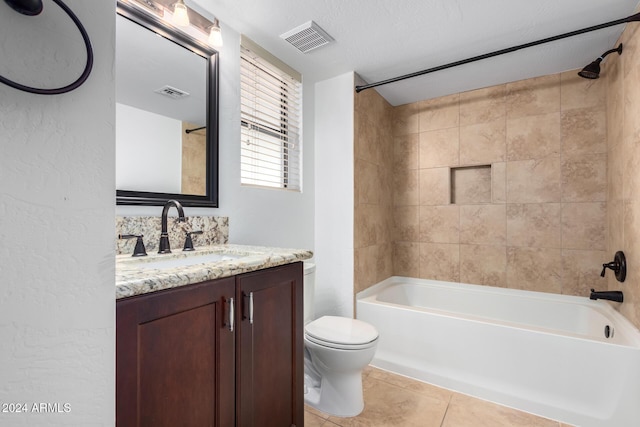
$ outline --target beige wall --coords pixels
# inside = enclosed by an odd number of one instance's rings
[[[392,243],[393,237],[391,233],[393,221],[392,190],[392,163],[393,159],[392,146],[392,107],[375,90],[368,90],[355,95],[354,136],[354,157],[355,161],[354,194],[355,204],[354,223],[354,292],[358,292],[393,275],[392,260]]]
[[[587,295],[589,287],[604,288],[607,283],[599,276],[601,264],[606,261],[606,122],[605,81],[581,79],[572,71],[492,87],[396,107],[394,125],[394,274],[557,293]],[[483,168],[450,169],[478,165]],[[455,204],[450,195],[455,189]]]
[[[192,129],[200,127],[194,123],[182,122],[182,167],[181,192],[185,194],[206,195],[206,129],[204,129],[186,134],[185,129]]]
[[[603,67],[602,75],[606,78],[607,88],[608,154],[608,228],[607,251],[611,254],[618,250],[624,250],[628,265],[627,277],[624,283],[617,282],[612,274],[608,277],[608,287],[612,290],[623,290],[625,302],[619,306],[620,311],[638,327],[640,327],[640,233],[640,132],[640,47],[638,46],[640,38],[640,29],[639,25],[629,24],[620,39],[624,46],[622,55],[609,55]]]

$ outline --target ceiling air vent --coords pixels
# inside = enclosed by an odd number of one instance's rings
[[[313,21],[308,22],[299,26],[279,36],[303,53],[305,53],[325,45],[335,40]]]
[[[189,96],[189,93],[173,87],[166,85],[154,91],[156,93],[169,97],[173,99],[178,99],[183,98]]]

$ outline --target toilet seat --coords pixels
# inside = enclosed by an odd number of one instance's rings
[[[332,316],[324,316],[311,322],[305,326],[305,338],[310,341],[319,345],[332,348],[350,350],[355,350],[368,348],[374,345],[378,337],[378,332],[373,326],[359,320],[344,317]]]

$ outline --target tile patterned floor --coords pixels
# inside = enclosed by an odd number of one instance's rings
[[[358,417],[348,418],[334,417],[316,410],[308,406],[305,407],[305,427],[312,427],[571,427],[568,425],[467,396],[374,368],[368,366],[363,373],[363,384],[365,403],[365,410]]]

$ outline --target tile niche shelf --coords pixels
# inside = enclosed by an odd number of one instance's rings
[[[451,204],[478,204],[491,203],[491,165],[479,165],[475,166],[451,168],[451,187]]]

